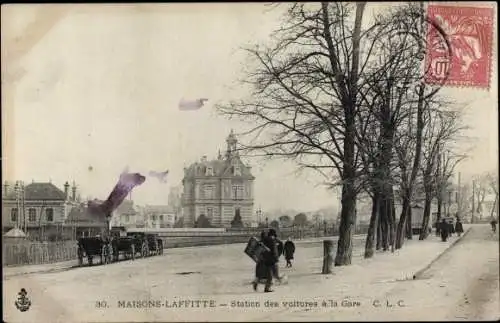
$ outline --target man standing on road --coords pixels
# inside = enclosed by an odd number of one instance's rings
[[[497,222],[495,218],[493,218],[490,223],[491,224],[493,233],[497,232],[496,231],[496,228]]]
[[[443,242],[446,242],[449,234],[449,225],[444,217],[439,224],[438,226],[440,231],[441,238]]]
[[[291,260],[294,259],[295,246],[290,237],[288,237],[288,238],[284,245],[284,254],[286,261],[286,267],[292,267],[292,265]]]
[[[266,280],[267,282],[268,276],[268,269],[265,263],[264,258],[263,256],[259,261],[257,261],[255,269],[255,278],[253,282],[252,283],[254,291],[257,291],[258,285],[261,281]],[[267,237],[267,232],[263,230],[261,233],[260,238],[260,243],[264,245],[264,242]],[[264,257],[265,255],[265,251],[263,255]]]
[[[274,241],[276,246],[277,254],[277,259],[275,264],[273,265],[272,270],[273,277],[276,278],[277,281],[281,283],[282,281],[281,277],[279,275],[279,259],[283,253],[284,246],[283,245],[282,241],[278,239],[276,231],[274,229],[270,229],[269,231],[269,235]]]
[[[270,229],[267,236],[264,237],[263,244],[270,250],[265,252],[264,257],[264,262],[266,274],[266,281],[265,288],[264,292],[272,292],[271,287],[274,273],[277,277],[276,266],[278,261],[279,255],[277,248],[277,244],[275,239],[276,237],[276,233],[274,229]]]

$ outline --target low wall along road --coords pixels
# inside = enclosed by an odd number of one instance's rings
[[[4,241],[2,247],[3,266],[36,265],[47,264],[77,259],[77,241],[73,240],[50,242],[44,242],[22,241]],[[180,236],[172,236],[172,234],[158,234],[163,241],[164,248],[176,248],[202,246],[225,244],[246,243],[251,236],[257,236],[262,229],[244,229],[242,230],[231,230],[227,232],[220,232],[200,235]],[[338,235],[336,232],[325,232],[324,230],[304,229],[282,229],[279,234],[282,239],[290,237],[294,240],[300,240],[310,238],[314,238],[326,236]],[[367,228],[361,226],[356,228],[355,234],[365,234]]]

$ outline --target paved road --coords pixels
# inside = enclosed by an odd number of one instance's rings
[[[104,266],[85,267],[68,269],[57,272],[34,274],[4,278],[4,320],[11,322],[22,320],[32,322],[49,321],[60,321],[69,322],[77,320],[93,321],[148,320],[165,320],[164,314],[155,314],[148,310],[130,317],[130,311],[116,309],[118,300],[171,299],[182,297],[202,299],[211,299],[221,296],[235,298],[245,298],[249,295],[255,295],[250,285],[254,272],[254,262],[243,253],[244,243],[231,245],[167,249],[164,255],[131,261],[123,261]],[[294,271],[288,272],[290,279],[312,271],[320,272],[323,258],[323,250],[321,240],[296,242],[297,249]],[[29,311],[21,314],[14,306],[15,297],[21,288],[25,288],[33,304]],[[354,240],[353,262],[362,256],[364,244],[364,236],[357,236]],[[105,301],[110,308],[105,310],[96,307],[97,301]]]
[[[369,304],[359,308],[310,311],[306,308],[291,309],[282,307],[274,309],[252,308],[252,302],[270,300],[291,301],[309,299],[306,295],[321,295],[325,290],[317,281],[328,282],[328,278],[318,274],[321,269],[323,254],[321,241],[298,242],[295,266],[292,270],[282,268],[293,284],[279,287],[273,295],[253,292],[250,285],[254,270],[254,264],[243,252],[244,244],[173,249],[167,250],[163,256],[121,262],[104,266],[85,267],[50,273],[10,277],[4,280],[4,322],[67,322],[84,321],[89,322],[218,320],[227,321],[352,320],[438,320],[498,318],[498,299],[494,299],[498,291],[498,236],[491,235],[488,226],[478,226],[447,252],[416,280],[368,283],[367,279],[350,279],[346,286],[344,276],[334,272],[329,282],[336,282],[334,286],[325,286],[329,293],[338,298],[351,297],[362,300],[363,296],[393,301],[404,300],[405,307],[400,308],[374,307]],[[22,288],[26,288],[33,303],[29,311],[21,313],[14,306],[15,295]],[[123,306],[139,306],[132,300],[169,300],[169,307],[153,308],[123,308]],[[364,244],[364,236],[354,239],[353,264],[361,264]],[[191,302],[201,300],[214,301],[215,308],[176,308],[171,306],[195,305]],[[239,310],[234,308],[225,310],[224,305],[232,301],[244,303],[247,308]],[[367,267],[358,266],[357,275],[370,275],[369,260]],[[431,243],[442,244],[437,239]]]

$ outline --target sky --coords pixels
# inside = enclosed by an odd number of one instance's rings
[[[262,4],[171,4],[150,5],[16,5],[2,6],[2,80],[3,180],[50,181],[62,188],[65,181],[76,182],[83,196],[105,199],[115,184],[121,172],[127,165],[132,172],[170,171],[167,185],[153,178],[134,190],[132,199],[139,204],[166,204],[170,186],[180,185],[185,167],[206,155],[215,159],[219,150],[225,151],[225,140],[231,129],[241,129],[241,124],[217,116],[213,104],[246,95],[236,83],[246,56],[237,48],[253,43],[264,43],[279,24],[279,10],[271,10]],[[321,185],[323,179],[313,173],[296,174],[296,166],[290,162],[276,161],[263,163],[252,159],[249,163],[255,176],[255,205],[265,210],[279,208],[309,211],[336,204],[338,196]],[[498,168],[497,52],[494,52],[490,90],[444,88],[444,93],[468,104],[466,121],[471,128],[470,133],[475,139],[471,157],[459,166],[463,180],[479,171]],[[205,107],[196,111],[181,111],[176,107],[181,99],[195,99],[200,97],[210,98]],[[388,6],[371,2],[367,7],[367,15]]]

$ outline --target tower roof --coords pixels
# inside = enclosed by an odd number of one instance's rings
[[[236,135],[235,137],[234,132],[232,128],[230,132],[230,133],[227,138],[226,140],[228,143],[231,142],[237,142]]]

